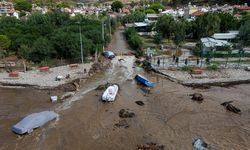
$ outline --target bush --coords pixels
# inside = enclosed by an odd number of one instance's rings
[[[214,70],[214,71],[219,69],[219,66],[215,64],[213,64],[206,67],[207,70]]]
[[[185,66],[181,67],[182,72],[183,71],[187,71],[190,72],[192,69],[192,67],[190,66]]]
[[[142,39],[135,30],[134,28],[130,28],[125,31],[125,36],[127,40],[130,47],[135,50],[137,56],[142,56],[143,52],[142,49],[141,51],[143,45],[143,41]]]

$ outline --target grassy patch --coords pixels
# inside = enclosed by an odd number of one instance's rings
[[[189,72],[194,68],[192,66],[185,66],[181,67],[182,72],[183,71],[187,71]]]
[[[210,65],[205,68],[208,70],[214,70],[215,71],[219,69],[218,65],[214,64]]]

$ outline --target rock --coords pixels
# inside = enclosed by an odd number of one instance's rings
[[[115,124],[116,127],[120,127],[129,128],[130,125],[128,123],[125,119],[120,120],[118,123]]]
[[[190,99],[197,101],[203,101],[204,98],[202,94],[200,93],[193,93],[195,94],[191,94],[189,95],[193,97]]]
[[[241,113],[241,110],[240,109],[236,107],[231,104],[233,101],[228,101],[221,104],[223,106],[229,111],[239,114]]]
[[[141,101],[136,101],[135,103],[138,105],[143,106],[145,104]]]
[[[136,115],[132,112],[127,111],[129,110],[121,109],[119,112],[119,117],[124,118],[131,118],[135,116]]]
[[[137,150],[164,150],[165,149],[164,145],[159,145],[155,143],[147,143],[143,145],[137,145]]]

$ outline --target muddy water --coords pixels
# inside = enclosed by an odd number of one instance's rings
[[[72,150],[100,150],[122,150],[135,149],[138,144],[143,144],[147,142],[154,142],[165,145],[165,149],[182,149],[189,150],[193,149],[191,144],[194,138],[198,137],[202,137],[215,149],[236,150],[246,150],[250,148],[250,100],[250,85],[239,85],[227,88],[213,87],[210,89],[198,89],[194,90],[180,85],[160,77],[144,73],[140,68],[133,68],[133,58],[129,57],[123,57],[126,61],[122,63],[117,59],[113,60],[113,66],[106,73],[96,75],[85,83],[82,88],[75,97],[63,103],[51,104],[48,100],[49,94],[60,94],[60,91],[40,91],[29,89],[0,89],[1,94],[0,101],[0,132],[0,149],[35,150]],[[53,121],[41,128],[36,130],[29,135],[21,136],[17,136],[10,131],[11,126],[21,119],[27,114],[45,110],[54,110],[59,113],[60,117],[57,121]],[[113,82],[120,83],[121,89],[118,95],[117,100],[113,103],[102,103],[100,99],[102,92],[93,90],[96,86],[107,82]],[[150,94],[145,94],[135,82],[131,78],[137,73],[141,73],[157,84]],[[126,119],[130,128],[117,127],[114,125],[120,121],[118,113],[121,108],[132,110],[135,114],[135,117]],[[234,104],[242,110],[242,115],[234,114],[226,111],[219,103],[230,100],[234,100]],[[205,98],[204,103],[199,103],[191,101],[188,95],[194,92],[202,92]],[[139,100],[143,101],[146,105],[140,106],[134,103]]]

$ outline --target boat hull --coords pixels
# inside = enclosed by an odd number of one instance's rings
[[[118,92],[119,88],[119,86],[117,85],[111,85],[113,86],[109,86],[105,91],[102,96],[102,100],[105,101],[110,102],[114,101]]]
[[[140,83],[144,85],[145,86],[149,87],[153,87],[153,83],[149,81],[149,80],[144,77],[140,75],[136,75],[135,79]]]

